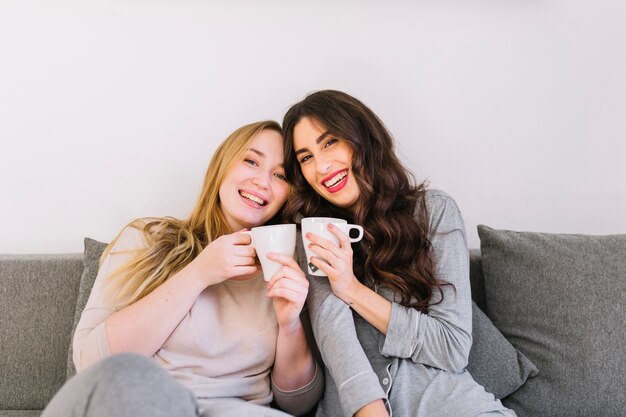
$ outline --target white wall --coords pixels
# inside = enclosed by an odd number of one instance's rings
[[[466,221],[472,247],[479,247],[476,224],[516,230],[597,234],[626,233],[626,3],[619,0],[533,0],[315,1],[168,1],[0,0],[0,253],[81,252],[83,236],[109,241],[130,218],[151,215],[186,216],[194,201],[209,158],[218,143],[239,125],[267,117],[280,120],[288,107],[312,90],[331,88],[344,90],[363,100],[387,123],[407,163],[419,178],[429,178],[432,185],[450,192],[458,201]]]

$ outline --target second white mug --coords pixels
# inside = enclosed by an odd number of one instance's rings
[[[306,238],[306,234],[310,232],[339,245],[339,240],[328,229],[328,223],[332,224],[350,237],[350,230],[357,230],[359,234],[354,238],[350,238],[350,242],[354,243],[360,241],[363,236],[363,229],[360,225],[349,224],[344,219],[325,217],[308,217],[302,219],[301,224],[303,244],[307,258],[308,273],[317,276],[327,276],[324,272],[311,263],[311,257],[318,256],[317,254],[308,248],[310,241]]]

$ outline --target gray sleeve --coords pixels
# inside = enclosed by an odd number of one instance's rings
[[[333,294],[327,278],[306,275],[310,282],[307,302],[313,333],[323,361],[337,386],[342,409],[346,416],[352,416],[363,406],[386,396],[374,371],[358,340],[351,311],[347,304]],[[297,255],[302,269],[306,272],[306,258],[300,236],[298,236]]]
[[[321,397],[324,391],[324,378],[323,373],[316,361],[316,368],[314,377],[309,383],[302,387],[295,390],[287,391],[281,389],[275,385],[273,379],[271,379],[271,384],[275,402],[281,410],[295,416],[300,416],[305,414],[315,406]]]
[[[472,327],[471,294],[469,278],[469,256],[463,219],[457,205],[451,197],[441,191],[431,191],[425,196],[429,213],[431,236],[435,269],[435,277],[454,285],[442,287],[444,296],[442,303],[436,304],[441,298],[438,291],[433,293],[428,314],[423,314],[412,308],[405,307],[393,302],[387,334],[381,351],[383,355],[410,359],[416,362],[448,371],[458,372],[466,367],[472,340]]]

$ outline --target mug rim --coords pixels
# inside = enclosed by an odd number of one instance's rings
[[[265,228],[267,229],[283,227],[294,227],[297,225],[294,223],[288,223],[286,224],[266,225],[260,226],[256,226],[250,229],[250,231],[257,229]]]
[[[302,218],[301,222],[314,223],[338,223],[336,222],[343,223],[347,223],[347,220],[345,219],[329,217],[304,217],[306,218]]]

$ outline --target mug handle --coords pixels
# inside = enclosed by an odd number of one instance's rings
[[[363,227],[359,225],[348,224],[348,236],[351,243],[359,242],[363,237]],[[350,237],[350,231],[352,230],[355,229],[359,231],[359,235],[358,236],[354,238]]]

